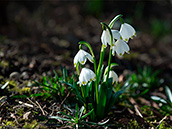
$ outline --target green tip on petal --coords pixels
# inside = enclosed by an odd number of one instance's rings
[[[106,48],[106,45],[103,44],[103,47]]]
[[[84,64],[84,61],[81,61],[81,64]]]
[[[80,43],[79,48],[80,49],[82,49],[82,45]]]
[[[129,39],[125,39],[126,43],[128,40]]]
[[[134,36],[131,36],[131,38],[132,40]]]
[[[136,33],[134,33],[134,36],[136,36]]]
[[[120,36],[121,41],[122,39],[122,37]]]
[[[122,56],[122,53],[120,53],[119,56]]]
[[[104,24],[106,23],[101,22],[102,26],[102,30],[106,30],[106,26]]]

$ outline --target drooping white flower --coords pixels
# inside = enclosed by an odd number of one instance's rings
[[[112,78],[112,83],[117,82],[118,82],[118,75],[113,71],[109,71],[109,78]],[[105,82],[105,78],[106,80],[107,75],[105,75],[104,80]]]
[[[124,41],[125,39],[125,42],[129,42],[128,41],[130,37],[132,40],[133,36],[136,36],[136,32],[134,28],[130,25],[127,23],[123,23],[125,24],[122,24],[120,29],[120,33]]]
[[[130,48],[129,47],[127,43],[123,40],[121,39],[123,38],[119,39],[115,42],[115,44],[112,48],[112,55],[115,55],[115,51],[119,56],[122,56],[125,52],[128,53],[129,53]]]
[[[101,37],[101,40],[103,44],[104,47],[107,47],[107,44],[111,45],[111,37],[109,32],[107,28],[105,31],[104,29]],[[111,30],[113,38],[113,40],[112,47],[114,45],[115,41],[114,39],[120,39],[120,34],[118,30]]]
[[[101,41],[104,47],[106,48],[108,43],[110,46],[111,44],[111,39],[110,34],[108,30],[108,29],[104,30],[103,31],[103,32],[101,36]]]
[[[91,62],[93,63],[93,57],[87,52],[81,49],[80,49],[76,55],[75,54],[74,61],[74,66],[75,68],[78,62],[82,64],[83,66],[87,60],[87,59]]]
[[[94,72],[91,70],[87,68],[83,68],[81,71],[79,78],[79,81],[77,83],[81,85],[85,85],[89,82],[94,81],[96,80],[96,76]]]

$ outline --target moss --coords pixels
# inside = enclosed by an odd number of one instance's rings
[[[1,61],[0,64],[0,66],[4,67],[2,68],[7,68],[9,65],[9,61]]]
[[[2,120],[4,121],[2,122],[5,128],[7,126],[15,127],[16,123],[17,122],[11,121]],[[2,126],[2,128],[3,128],[3,127]]]
[[[27,87],[23,88],[22,88],[20,93],[31,93],[31,88]]]
[[[17,110],[17,114],[20,116],[22,116],[24,113],[24,108],[17,108],[19,109],[15,109]]]
[[[24,128],[34,129],[38,124],[36,120],[34,120],[30,123],[26,122],[25,123],[23,127]]]

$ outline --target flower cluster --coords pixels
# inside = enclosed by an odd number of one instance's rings
[[[109,26],[104,23],[102,23],[103,31],[101,36],[101,40],[102,44],[103,52],[101,51],[100,59],[99,62],[99,66],[97,70],[96,66],[96,62],[92,50],[91,46],[87,43],[84,44],[90,49],[91,53],[91,54],[81,49],[78,52],[74,58],[74,68],[75,66],[79,75],[79,79],[78,84],[81,85],[87,85],[88,82],[95,81],[100,78],[101,74],[100,76],[104,55],[104,51],[105,49],[108,45],[110,46],[110,50],[109,59],[108,65],[104,73],[108,73],[106,74],[104,74],[104,81],[108,80],[106,79],[108,78],[112,78],[112,83],[118,82],[118,76],[115,72],[111,70],[111,55],[115,56],[115,52],[118,56],[122,56],[125,52],[128,53],[129,53],[130,47],[129,49],[128,43],[129,39],[132,39],[136,34],[135,30],[132,26],[127,23],[124,23],[122,18],[122,15],[118,15],[110,22]],[[91,70],[87,68],[84,67],[85,62],[86,64],[87,59],[94,64],[95,73]],[[119,19],[120,19],[121,23],[120,31],[112,29],[114,22]],[[79,65],[77,64],[81,64],[82,68],[81,72],[80,74],[77,66]],[[98,84],[100,80],[99,79],[96,83],[97,86]]]
[[[110,33],[108,29],[103,30],[102,37],[101,35],[101,40],[103,44],[104,48],[105,46],[106,48],[108,43],[111,47],[112,45],[112,55],[116,55],[115,54],[116,51],[117,55],[122,56],[125,52],[128,53],[129,53],[130,48],[129,47],[127,43],[131,37],[132,40],[133,36],[136,36],[136,33],[134,28],[130,25],[126,23],[123,23],[121,26],[120,31],[116,30],[111,30],[113,38],[113,42],[111,44],[111,40],[110,37],[111,39]]]

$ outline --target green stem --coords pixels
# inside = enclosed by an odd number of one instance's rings
[[[121,24],[124,24],[124,20],[120,17],[120,20]]]
[[[110,48],[109,57],[108,64],[108,68],[107,72],[106,81],[107,81],[109,77],[109,73],[111,64],[112,50],[112,45]]]
[[[120,17],[120,20],[123,15],[121,14],[118,15],[109,23],[109,27],[112,28],[115,21],[117,21]]]
[[[107,28],[110,34],[111,40],[110,50],[109,54],[108,67],[106,80],[106,82],[109,76],[109,74],[111,63],[112,51],[113,41],[113,37],[111,29],[108,25],[102,22],[101,24],[106,27],[106,30]],[[116,18],[115,16],[116,19],[114,21],[118,19],[119,17]],[[112,26],[114,25],[109,24]],[[112,24],[114,23],[113,21]]]
[[[104,48],[102,44],[100,56],[99,63],[97,71],[97,74],[98,78],[96,79],[98,79],[97,83],[99,83],[100,77],[99,79],[100,70],[102,66],[102,63],[104,59],[105,50],[105,46]]]
[[[83,41],[80,41],[79,44],[81,44],[82,46],[82,44],[86,45],[89,49],[91,53],[93,58],[94,68],[95,73],[96,77],[95,85],[96,97],[96,101],[98,105],[98,88],[99,78],[98,80],[99,76],[97,73],[97,68],[95,56],[92,49],[91,45],[87,42]],[[99,65],[100,65],[99,67],[101,66],[100,63],[99,61]],[[99,69],[100,69],[101,68],[99,68]]]
[[[77,74],[80,75],[79,67],[79,63],[77,63],[76,68]]]
[[[83,96],[84,102],[84,107],[87,108],[86,104],[85,91],[85,86],[81,86],[82,98]]]
[[[98,93],[99,95],[98,91],[98,87],[100,79],[100,71],[102,66],[103,58],[104,60],[105,49],[102,44],[101,50],[99,62],[98,68],[96,74],[96,79],[95,86],[96,98],[97,105],[99,102],[99,96]]]
[[[96,62],[95,56],[92,49],[91,45],[87,42],[83,41],[80,41],[79,44],[82,45],[83,44],[88,47],[90,51],[93,58],[94,67],[95,73],[96,74],[97,67]]]

